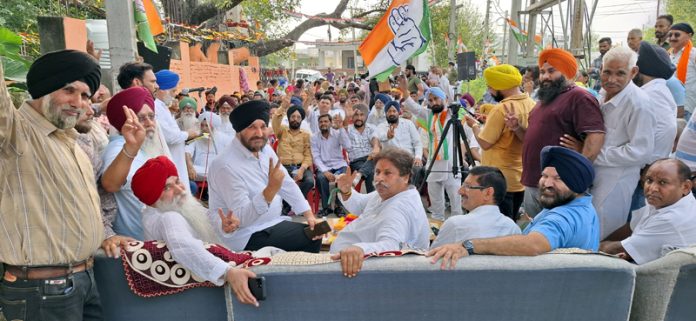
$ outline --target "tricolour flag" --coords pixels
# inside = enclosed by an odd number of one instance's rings
[[[521,46],[525,46],[527,42],[528,36],[527,32],[523,30],[519,29],[515,21],[508,18],[505,18],[510,26],[512,32],[514,37]],[[543,50],[542,45],[542,39],[541,35],[535,35],[534,40],[535,40],[535,44],[539,51]]]
[[[427,0],[393,0],[386,12],[361,44],[359,50],[364,61],[368,68],[371,78],[375,77],[379,81],[385,80],[396,67],[408,59],[425,51],[431,38],[430,13]]]
[[[134,18],[136,25],[138,38],[143,42],[145,47],[154,52],[157,53],[157,48],[149,25],[146,11],[145,6],[142,0],[134,0]]]

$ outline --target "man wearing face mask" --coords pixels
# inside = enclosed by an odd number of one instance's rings
[[[447,192],[451,205],[451,215],[457,215],[462,214],[461,197],[458,192],[460,185],[460,175],[455,177],[451,171],[453,165],[452,158],[453,143],[463,144],[459,138],[454,139],[452,129],[448,132],[447,136],[443,138],[443,131],[447,121],[451,116],[451,112],[447,107],[447,94],[438,87],[432,87],[425,93],[425,98],[428,104],[427,108],[420,105],[409,96],[404,102],[404,106],[415,116],[427,121],[424,126],[429,135],[428,154],[428,160],[434,162],[431,172],[427,178],[429,195],[431,203],[432,218],[441,221],[445,221],[445,200],[444,193]],[[478,150],[479,146],[471,129],[467,126],[463,126],[474,158],[479,159]],[[408,84],[403,78],[400,82],[401,92],[408,93]],[[445,141],[436,155],[435,151],[441,139]]]
[[[171,154],[172,160],[175,164],[179,173],[180,178],[190,192],[190,188],[185,155],[185,141],[200,136],[200,130],[196,127],[191,128],[186,131],[181,130],[173,116],[168,111],[168,106],[172,103],[179,80],[179,75],[169,70],[164,69],[159,71],[155,74],[159,88],[155,93],[155,114],[163,135]]]

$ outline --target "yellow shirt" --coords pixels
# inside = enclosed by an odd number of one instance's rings
[[[25,102],[17,111],[11,103],[4,85],[0,80],[0,240],[0,261],[12,265],[52,265],[74,263],[85,260],[97,250],[103,240],[104,230],[101,219],[99,200],[92,166],[87,156],[76,143],[77,132],[73,129],[61,130],[57,128]]]
[[[481,165],[498,167],[506,178],[508,192],[516,192],[523,191],[524,188],[520,181],[522,172],[522,141],[509,129],[505,125],[504,117],[505,113],[504,104],[509,110],[513,110],[518,117],[520,126],[527,129],[529,113],[537,103],[525,93],[513,96],[505,99],[494,107],[488,114],[485,125],[477,137],[493,145],[490,149],[483,151]]]
[[[280,109],[273,115],[272,124],[273,130],[278,140],[278,144],[276,152],[278,157],[283,165],[287,165],[300,164],[306,168],[310,168],[312,164],[311,144],[310,141],[311,135],[304,130],[300,130],[293,133],[286,126],[282,126],[281,123],[284,113],[282,109]]]

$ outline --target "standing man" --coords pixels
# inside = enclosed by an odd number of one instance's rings
[[[73,50],[62,50],[48,53],[38,58],[31,66],[27,75],[27,86],[31,97],[17,110],[13,105],[4,81],[0,81],[0,201],[2,241],[0,245],[0,259],[4,266],[0,302],[3,318],[10,320],[101,320],[101,304],[92,270],[93,262],[92,256],[104,239],[104,227],[101,220],[100,203],[92,167],[86,153],[76,144],[77,132],[73,129],[81,115],[90,105],[90,99],[99,88],[101,73],[98,62],[86,53]],[[5,75],[0,65],[0,80]]]
[[[451,171],[453,165],[452,158],[452,144],[463,144],[459,137],[453,137],[453,130],[448,131],[447,137],[443,137],[443,131],[452,111],[447,108],[447,97],[444,91],[437,87],[432,87],[425,94],[428,104],[427,108],[420,105],[409,96],[404,102],[404,106],[415,116],[426,121],[424,128],[429,135],[428,160],[434,162],[430,173],[426,180],[428,184],[428,192],[431,202],[431,217],[441,221],[445,221],[445,198],[444,193],[446,192],[449,198],[451,206],[451,215],[457,215],[462,214],[461,199],[458,190],[461,184],[461,179],[460,175],[455,176]],[[471,149],[476,160],[478,153],[478,142],[473,137],[473,133],[468,126],[463,126]],[[405,81],[401,81],[400,85],[403,92],[408,91]],[[436,155],[435,150],[440,140],[445,141]]]
[[[666,15],[660,15],[657,19],[655,25],[655,36],[657,45],[661,47],[666,50],[670,50],[670,44],[669,39],[667,35],[673,23],[673,16],[668,14]]]
[[[637,52],[638,52],[643,36],[642,30],[637,28],[629,31],[627,38],[627,44],[629,48]]]
[[[127,89],[133,86],[137,86],[144,87],[154,96],[155,93],[159,88],[155,74],[152,66],[146,63],[129,62],[120,67],[117,79],[119,86],[123,89]]]
[[[321,246],[321,236],[311,240],[304,233],[305,224],[293,222],[287,217],[281,216],[283,199],[289,203],[293,211],[304,215],[310,228],[314,228],[316,220],[307,201],[303,196],[298,186],[288,174],[267,142],[268,138],[269,103],[254,100],[242,104],[234,109],[230,117],[236,133],[235,139],[227,145],[210,166],[210,172],[216,174],[209,176],[209,203],[211,210],[209,217],[218,234],[228,248],[234,251],[248,250],[253,251],[266,246],[273,246],[289,251],[302,251],[318,253]],[[215,211],[222,208],[226,214],[230,210],[240,219],[239,228],[229,233],[221,229],[221,219]]]
[[[343,156],[343,149],[349,149],[351,146],[349,137],[344,127],[344,123],[339,115],[334,116],[333,123],[330,115],[327,114],[319,116],[319,124],[320,132],[315,134],[311,138],[311,148],[314,163],[317,169],[316,173],[318,186],[321,198],[322,205],[321,216],[325,216],[332,213],[328,202],[330,194],[329,183],[335,182],[337,174],[345,173],[347,165],[346,161]],[[336,214],[340,217],[343,213],[340,207],[336,207]]]
[[[538,200],[539,192],[537,185],[541,176],[540,159],[540,153],[543,147],[562,145],[564,137],[572,137],[585,141],[582,153],[592,161],[598,154],[604,142],[604,123],[598,102],[587,90],[574,85],[573,80],[577,73],[577,62],[571,53],[562,49],[552,48],[541,52],[538,62],[540,70],[540,86],[537,92],[539,100],[530,113],[528,128],[520,126],[519,117],[513,113],[508,114],[506,124],[519,138],[523,138],[522,159],[523,168],[521,182],[525,187],[525,193],[523,206],[528,215],[534,216],[541,211],[541,206]]]
[[[607,37],[603,37],[598,42],[598,47],[600,54],[600,56],[594,59],[592,63],[592,68],[590,68],[590,74],[595,81],[593,89],[598,92],[601,88],[601,84],[600,73],[602,69],[602,63],[604,55],[608,52],[611,47],[612,43],[611,38]],[[572,76],[567,78],[572,79]],[[575,65],[577,66],[577,62]]]
[[[608,129],[603,147],[594,162],[596,175],[591,192],[600,222],[601,240],[625,223],[629,214],[632,196],[640,178],[641,169],[650,161],[654,147],[656,122],[650,97],[631,81],[638,73],[636,52],[624,47],[617,47],[609,51],[604,57],[602,75],[602,87],[606,93],[601,102],[601,110],[605,124]]]
[[[520,182],[522,174],[522,138],[505,125],[508,114],[517,114],[518,126],[527,129],[529,114],[536,103],[526,94],[521,92],[520,87],[523,77],[513,65],[504,64],[487,68],[482,74],[488,86],[488,90],[499,103],[489,112],[483,130],[475,119],[467,115],[466,122],[472,128],[475,138],[483,150],[481,165],[497,167],[501,170],[506,180],[507,189],[504,200],[498,203],[501,212],[515,221],[517,221],[519,209],[524,199],[524,187]]]
[[[348,156],[350,161],[349,165],[352,171],[356,172],[355,185],[359,183],[362,176],[365,180],[366,191],[369,193],[374,191],[373,181],[374,173],[374,163],[372,159],[380,150],[380,146],[379,141],[376,136],[376,128],[370,124],[366,124],[366,120],[368,112],[367,106],[361,103],[353,105],[352,126],[348,126],[348,134],[350,141],[350,148],[347,149]]]
[[[334,79],[335,75],[334,71],[333,73],[331,67],[328,67],[328,70],[326,74],[324,75],[327,81],[331,84],[333,84]]]
[[[668,37],[671,47],[670,55],[673,63],[676,67],[676,76],[684,85],[686,93],[686,97],[684,107],[684,118],[688,120],[696,107],[696,49],[694,51],[691,39],[694,34],[693,28],[688,23],[678,23],[671,26]]]
[[[408,80],[408,89],[411,94],[417,94],[416,101],[420,101],[422,98],[425,91],[424,87],[420,79],[416,73],[414,65],[407,65],[405,70],[405,74]],[[404,94],[406,93],[401,93]]]
[[[186,141],[194,138],[200,135],[200,131],[198,127],[189,128],[187,131],[182,131],[178,126],[176,121],[171,114],[167,112],[168,107],[171,103],[176,91],[179,80],[179,75],[169,70],[164,69],[157,72],[156,74],[159,90],[155,92],[155,115],[170,152],[172,160],[175,164],[179,173],[180,178],[190,192],[190,187],[187,166],[186,168],[185,145]]]

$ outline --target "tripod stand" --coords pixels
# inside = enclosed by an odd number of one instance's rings
[[[474,158],[463,127],[458,115],[461,105],[456,103],[448,106],[452,116],[448,119],[444,128],[437,146],[434,151],[433,156],[429,161],[428,167],[425,173],[423,180],[419,186],[419,190],[422,188],[431,172],[437,156],[445,140],[450,129],[452,128],[453,132],[452,153],[452,174],[456,176],[458,173],[467,174],[468,172],[468,166],[465,166],[464,159],[460,142],[460,138],[463,142],[466,150],[466,159],[468,164],[473,165],[474,163]]]

